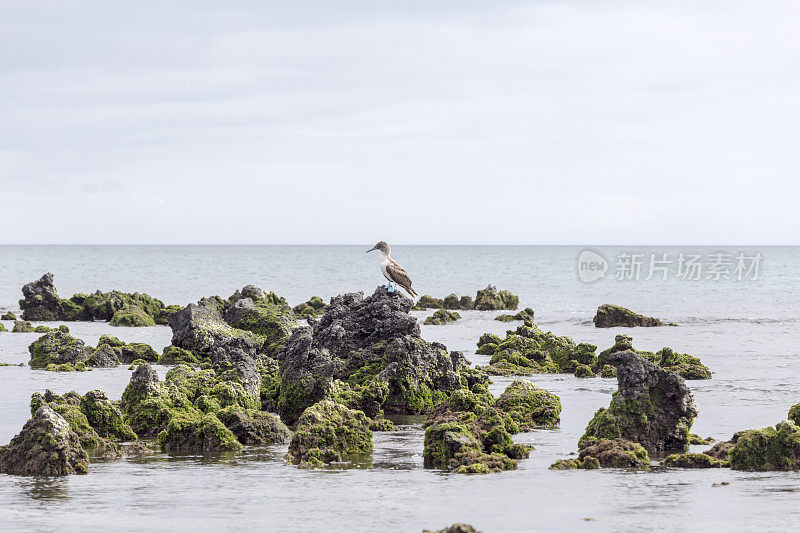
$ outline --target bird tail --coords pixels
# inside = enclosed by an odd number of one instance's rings
[[[409,287],[407,287],[407,290],[409,293],[414,299],[414,300],[418,299],[418,295],[417,294],[409,284]]]

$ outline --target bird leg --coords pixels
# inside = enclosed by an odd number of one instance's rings
[[[387,292],[392,293],[394,292],[394,287],[393,287],[391,282],[387,283]]]

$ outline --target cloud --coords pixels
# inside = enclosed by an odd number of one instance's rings
[[[800,9],[792,2],[775,2],[768,8],[744,3],[520,2],[169,2],[143,8],[89,0],[78,2],[0,2],[0,120],[0,206],[8,217],[22,219],[33,204],[41,206],[24,235],[5,235],[5,242],[179,242],[316,243],[370,242],[379,238],[408,243],[795,243],[800,223],[778,215],[798,193],[798,110],[800,37],[793,27]],[[148,220],[124,222],[124,231],[95,222],[116,212]],[[42,203],[47,195],[67,198],[81,210]],[[87,207],[101,198],[114,203],[112,212]]]

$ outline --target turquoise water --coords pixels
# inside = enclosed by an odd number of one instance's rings
[[[92,463],[91,474],[55,480],[0,476],[0,523],[8,530],[159,529],[209,529],[230,528],[287,531],[414,531],[466,520],[487,531],[749,530],[780,530],[800,527],[800,474],[676,470],[551,472],[546,466],[574,451],[578,439],[595,409],[607,405],[617,383],[612,379],[579,380],[567,374],[525,378],[559,395],[564,406],[561,429],[520,434],[517,440],[537,446],[517,471],[487,476],[456,476],[422,468],[422,430],[418,421],[393,434],[376,434],[372,462],[350,470],[299,470],[283,462],[284,447],[249,448],[237,454],[214,456],[172,456],[156,453],[141,458]],[[800,247],[670,247],[592,247],[611,263],[605,279],[587,284],[578,279],[577,259],[582,247],[395,246],[392,254],[410,273],[418,292],[441,297],[453,292],[472,295],[490,282],[520,295],[521,305],[535,308],[537,322],[546,329],[606,348],[621,329],[595,329],[590,321],[598,304],[615,303],[678,323],[680,327],[632,329],[637,349],[656,349],[666,346],[699,356],[714,373],[713,380],[689,382],[700,411],[692,431],[725,440],[736,430],[776,424],[800,398],[798,375],[800,352]],[[22,284],[53,271],[60,295],[114,289],[147,292],[169,303],[185,304],[214,293],[226,297],[248,282],[278,292],[295,305],[315,294],[325,298],[355,290],[371,291],[383,280],[374,254],[364,255],[365,246],[0,246],[0,309],[16,309]],[[614,280],[615,258],[621,253],[711,254],[718,252],[763,254],[758,280]],[[0,367],[0,443],[7,443],[29,416],[28,403],[31,392],[103,389],[118,398],[131,375],[125,367],[61,375],[22,367]],[[448,326],[423,326],[423,336],[464,352],[476,364],[486,364],[486,357],[474,355],[475,340],[485,331],[501,333],[509,326],[492,320],[495,313],[463,312],[463,320]],[[72,333],[91,344],[109,330],[124,340],[148,342],[159,350],[170,342],[170,328],[112,328],[104,323],[71,323]],[[0,333],[0,362],[28,362],[27,346],[39,335]],[[500,392],[512,379],[496,378],[492,390]],[[724,480],[729,486],[711,487]]]

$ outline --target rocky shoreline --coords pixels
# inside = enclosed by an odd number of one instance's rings
[[[575,457],[556,461],[551,469],[651,468],[652,457],[662,457],[661,466],[672,468],[729,468],[741,470],[800,470],[800,404],[793,406],[786,420],[771,428],[741,431],[703,453],[688,453],[690,443],[706,442],[689,432],[698,411],[685,379],[709,379],[712,373],[696,357],[664,348],[656,353],[634,350],[632,337],[618,334],[612,347],[597,353],[597,346],[543,331],[533,321],[533,309],[496,317],[502,321],[524,321],[503,338],[488,333],[479,337],[477,353],[490,356],[489,365],[473,367],[462,353],[423,339],[409,299],[379,286],[370,297],[357,292],[336,296],[327,304],[315,297],[293,308],[274,293],[249,285],[225,299],[212,295],[186,307],[168,306],[146,295],[114,292],[61,300],[49,274],[23,288],[21,331],[45,333],[29,346],[31,368],[55,371],[82,371],[125,364],[135,371],[120,399],[112,400],[102,391],[33,394],[30,419],[10,444],[0,447],[0,472],[21,475],[62,475],[89,472],[89,457],[113,458],[152,445],[167,453],[235,451],[250,445],[288,444],[287,463],[306,469],[332,463],[344,464],[372,453],[374,431],[396,430],[388,415],[424,415],[424,466],[461,474],[482,474],[512,470],[534,450],[532,446],[515,443],[512,435],[537,428],[558,428],[562,403],[557,396],[524,380],[515,380],[497,398],[487,389],[491,375],[524,376],[539,373],[568,373],[580,377],[616,377],[619,388],[608,407],[600,409],[588,423]],[[160,354],[144,343],[126,343],[105,333],[94,348],[69,333],[68,327],[31,326],[27,321],[45,318],[62,320],[109,320],[109,325],[152,325],[166,320],[172,331],[171,344]],[[516,309],[518,298],[491,286],[479,293],[471,308]],[[460,318],[452,308],[464,300],[451,294],[425,323],[443,324]],[[151,364],[172,365],[161,380]]]

